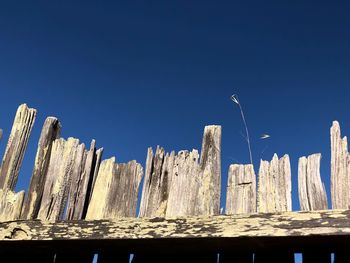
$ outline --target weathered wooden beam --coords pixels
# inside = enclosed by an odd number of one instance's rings
[[[229,166],[229,170],[227,190],[226,199],[226,214],[247,214],[256,213],[256,176],[254,170],[253,165],[250,164],[246,165],[242,165],[234,164]]]
[[[29,189],[24,202],[22,210],[21,219],[35,219],[37,216],[39,211],[46,178],[47,171],[50,159],[51,154],[51,150],[53,141],[59,137],[61,126],[57,118],[53,117],[48,117],[45,121],[43,126],[39,140],[34,166],[30,183]]]
[[[295,212],[288,212],[273,214],[269,213],[246,215],[232,215],[168,218],[116,218],[112,220],[82,220],[54,222],[37,220],[23,220],[4,222],[0,223],[0,243],[9,240],[13,242],[27,240],[116,240],[139,240],[165,239],[218,238],[234,238],[239,239],[245,237],[250,238],[252,244],[258,245],[258,238],[298,237],[344,236],[350,238],[350,210],[325,210],[323,211]]]
[[[23,104],[18,107],[12,128],[5,151],[0,169],[0,189],[8,189],[13,190],[15,187],[24,156],[24,155],[32,128],[33,127],[36,115],[36,109],[28,108],[26,104]]]

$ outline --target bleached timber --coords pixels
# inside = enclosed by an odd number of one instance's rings
[[[20,168],[23,160],[25,151],[27,146],[30,134],[35,121],[36,113],[36,109],[28,108],[26,104],[21,104],[17,110],[16,114],[12,128],[5,151],[0,169],[0,189],[7,189],[14,190],[18,177]]]
[[[256,213],[256,176],[254,170],[253,165],[250,164],[246,165],[242,165],[234,164],[229,166],[228,182],[226,198],[226,214],[247,214]]]

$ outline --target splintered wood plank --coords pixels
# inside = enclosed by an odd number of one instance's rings
[[[86,219],[110,219],[120,217],[131,217],[136,216],[136,209],[138,188],[142,178],[143,171],[142,166],[135,161],[131,161],[126,164],[115,164],[115,157],[110,158],[110,159],[102,161],[100,167],[96,180],[92,195],[87,212]]]
[[[15,220],[18,220],[20,217],[20,215],[24,198],[24,191],[19,191],[21,192],[16,193],[8,189],[0,189],[0,222]]]
[[[0,129],[0,141],[2,139],[3,131],[4,130]]]
[[[192,150],[191,152],[187,151],[181,151],[176,155],[174,159],[169,190],[166,208],[166,217],[178,216],[193,215],[196,213],[195,207],[196,207],[199,190],[199,179],[200,173],[199,158],[199,154],[197,150]]]
[[[254,170],[253,165],[249,164],[248,165],[244,165],[232,164],[229,168],[228,182],[226,200],[226,214],[245,214],[256,213],[256,176]]]
[[[187,151],[180,151],[176,156],[173,152],[169,154],[164,154],[164,149],[158,147],[154,156],[152,150],[149,148],[146,163],[146,173],[141,202],[140,217],[167,217],[197,215],[212,215],[219,214],[220,210],[221,163],[221,126],[213,126],[206,126],[204,130],[202,149],[200,158],[197,150]],[[176,261],[189,262],[216,262],[217,254],[188,254],[184,255],[171,253],[164,256],[171,258]],[[152,254],[135,254],[133,262],[160,262],[164,261],[164,257]]]
[[[92,194],[95,183],[99,170],[102,158],[103,152],[103,148],[99,148],[98,150],[97,148],[94,158],[94,166],[92,180],[91,184],[89,183],[88,187],[89,197],[87,203],[89,203],[91,199]],[[84,208],[84,215],[85,217],[87,210],[87,206],[85,210]]]
[[[66,206],[71,178],[73,172],[74,162],[77,150],[79,144],[79,140],[72,138],[68,138],[68,140],[60,139],[56,139],[53,143],[51,151],[51,155],[41,204],[38,215],[39,219],[52,221],[61,220]]]
[[[350,187],[349,170],[350,166],[349,162],[350,158],[349,157],[347,137],[341,138],[341,132],[339,123],[335,120],[330,130],[331,138],[331,186],[332,208],[335,209],[341,209],[350,208]]]
[[[299,200],[301,210],[305,211],[316,210],[323,210],[328,209],[327,196],[324,184],[321,180],[320,173],[320,168],[321,154],[314,154],[307,157],[302,157],[299,159],[298,172],[298,178]]]
[[[46,178],[47,171],[50,159],[51,154],[51,150],[53,141],[59,137],[61,126],[57,118],[53,117],[48,117],[45,121],[42,129],[38,145],[34,166],[30,183],[29,189],[24,202],[21,217],[23,219],[35,219],[38,214],[40,206]]]
[[[326,191],[324,185],[321,180],[320,173],[320,168],[321,154],[314,154],[307,157],[303,157],[299,158],[298,171],[298,179],[299,201],[301,210],[305,211],[316,210],[324,210],[328,208]],[[331,254],[326,252],[321,251],[317,253],[303,253],[303,263],[310,263],[314,262],[323,263],[331,263]]]
[[[200,183],[195,215],[216,215],[220,214],[221,173],[221,126],[215,125],[205,126],[201,151],[200,164],[201,171],[200,175],[199,182]]]
[[[292,207],[291,198],[291,173],[289,155],[284,155],[280,160],[276,154],[275,154],[270,162],[265,161],[261,161],[259,170],[258,193],[258,212],[265,213],[291,211]],[[268,262],[287,262],[294,262],[294,254],[288,251],[265,251],[267,252],[256,253],[254,261],[255,263]]]
[[[34,124],[35,119],[36,115],[36,109],[28,108],[26,104],[23,104],[18,107],[12,128],[5,151],[0,169],[0,189],[7,189],[14,190],[18,177],[20,169],[28,142],[31,131]]]
[[[167,195],[169,183],[168,179],[169,179],[168,173],[164,171],[164,167],[169,159],[169,155],[165,156],[164,149],[158,146],[154,155],[152,148],[148,148],[147,154],[146,165],[145,177],[142,190],[142,197],[141,199],[139,217],[161,216],[165,216],[166,202],[164,206],[161,204],[162,200],[162,194]],[[164,181],[164,174],[167,177]],[[167,202],[167,198],[163,201]],[[173,152],[171,156],[174,156]]]
[[[234,164],[229,166],[228,182],[226,200],[226,214],[233,214],[237,215],[242,214],[249,214],[256,213],[257,208],[256,205],[256,177],[253,165],[249,164],[245,165]],[[236,262],[245,263],[253,263],[253,253],[242,253],[237,251],[236,253],[228,252],[224,253],[220,253],[220,263]]]
[[[348,144],[347,137],[341,137],[341,131],[340,126],[338,121],[333,121],[332,125],[330,129],[331,149],[331,193],[332,209],[350,209],[350,157],[348,149]],[[335,253],[334,258],[334,263],[348,262],[348,253]]]
[[[285,155],[279,160],[276,153],[270,163],[266,161],[261,160],[259,172],[258,193],[258,211],[263,213],[268,212],[276,212],[291,211],[292,206],[291,201],[291,173],[289,156]]]
[[[70,191],[70,197],[68,201],[67,215],[67,219],[71,219],[75,220],[84,219],[86,212],[90,194],[93,178],[95,171],[95,166],[99,163],[96,163],[96,146],[95,140],[92,140],[89,150],[82,151],[78,154],[76,159],[74,172],[72,177],[72,181]]]

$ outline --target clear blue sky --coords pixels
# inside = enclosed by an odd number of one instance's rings
[[[293,208],[298,209],[297,190],[297,161],[300,156],[322,152],[322,175],[329,193],[329,163],[330,151],[329,130],[332,120],[339,119],[344,134],[350,135],[349,109],[350,89],[350,2],[345,1],[137,1],[0,1],[0,125],[4,130],[4,138],[0,144],[3,151],[16,108],[22,102],[38,109],[38,116],[21,173],[18,188],[24,189],[30,178],[39,133],[45,117],[51,115],[59,117],[63,126],[63,137],[74,136],[87,143],[94,137],[98,145],[105,148],[105,158],[115,155],[120,162],[135,159],[144,164],[148,146],[162,145],[167,151],[200,148],[203,127],[208,124],[219,124],[223,126],[222,154],[222,173],[224,186],[229,164],[237,160],[243,164],[249,161],[246,143],[239,133],[243,128],[238,109],[229,99],[231,94],[238,93],[244,109],[251,134],[256,172],[259,158],[271,159],[273,153],[290,154],[293,174]],[[259,140],[260,133],[270,133],[271,139],[263,141]],[[268,150],[261,154],[266,145]]]

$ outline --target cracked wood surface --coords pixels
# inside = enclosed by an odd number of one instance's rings
[[[324,211],[296,212],[287,212],[275,214],[267,213],[263,214],[241,215],[231,216],[223,215],[219,216],[172,218],[118,218],[111,220],[91,220],[65,221],[55,222],[35,220],[23,220],[4,222],[0,223],[0,243],[4,241],[10,240],[14,242],[22,240],[80,240],[155,239],[182,238],[186,239],[191,238],[209,238],[272,237],[343,236],[350,237],[350,210],[326,210]]]
[[[246,165],[242,165],[234,164],[229,166],[229,170],[227,191],[226,202],[226,214],[245,214],[256,213],[256,176],[254,170],[253,165],[250,164]]]
[[[5,151],[0,169],[0,189],[7,189],[14,190],[22,163],[27,146],[30,135],[35,121],[36,115],[36,110],[32,108],[28,108],[26,104],[23,104],[18,107]]]
[[[29,188],[23,206],[21,216],[22,219],[33,219],[37,217],[40,207],[46,176],[51,154],[51,150],[53,141],[58,138],[60,133],[61,125],[57,118],[53,117],[48,117],[45,121],[43,126],[39,140],[35,161],[31,179]]]

